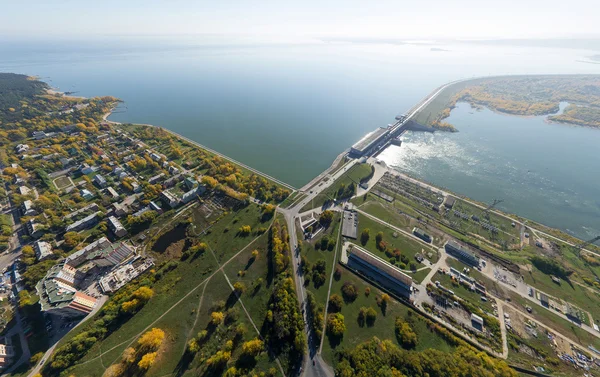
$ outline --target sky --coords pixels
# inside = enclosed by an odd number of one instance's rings
[[[268,40],[331,38],[401,38],[405,39],[450,38],[472,39],[600,37],[600,26],[598,19],[600,1],[596,0],[461,0],[380,0],[318,0],[289,1],[285,0],[219,0],[215,1],[169,0],[101,0],[97,1],[65,0],[2,0],[0,19],[0,37],[34,37],[151,36],[210,35],[246,37]]]

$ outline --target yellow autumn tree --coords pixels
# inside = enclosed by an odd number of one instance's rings
[[[143,370],[147,370],[148,369],[154,364],[157,354],[156,352],[152,352],[146,354],[142,356],[141,360],[138,363],[138,367]]]
[[[212,312],[211,315],[211,323],[216,326],[220,324],[224,319],[224,313],[220,312]]]
[[[138,342],[139,349],[150,350],[155,350],[159,348],[162,343],[164,339],[165,335],[164,331],[159,328],[153,328],[141,336]]]

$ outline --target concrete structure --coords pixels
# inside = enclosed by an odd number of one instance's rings
[[[479,266],[479,258],[476,256],[463,249],[462,246],[455,242],[450,241],[445,244],[445,249],[448,254],[453,256],[463,262],[467,264],[475,267]]]
[[[380,146],[385,142],[386,137],[390,132],[389,128],[378,128],[365,136],[351,147],[350,151],[350,155],[357,157],[360,157],[370,153]]]
[[[84,316],[92,311],[96,303],[96,299],[77,290],[75,286],[76,284],[75,274],[71,268],[61,263],[52,267],[44,278],[37,283],[36,290],[40,299],[41,310],[59,315],[68,318],[72,318]]]
[[[169,205],[172,209],[179,205],[180,201],[181,200],[167,190],[166,190],[162,192],[161,193],[161,198],[165,204]]]
[[[429,235],[419,228],[415,227],[413,230],[413,234],[424,241],[428,243],[431,243],[432,240],[430,235]]]
[[[41,241],[36,241],[34,244],[34,248],[37,260],[41,261],[53,255],[52,248],[51,244],[47,242]]]
[[[47,134],[43,131],[35,131],[32,133],[32,137],[37,140],[39,140],[43,139],[47,137]]]
[[[125,265],[111,272],[100,279],[99,284],[104,293],[108,293],[116,291],[130,281],[134,279],[153,266],[154,266],[154,261],[150,258],[148,258],[143,260],[139,259]]]
[[[447,195],[444,202],[444,206],[449,209],[452,209],[456,201],[456,200],[453,196]]]
[[[182,195],[181,200],[183,203],[187,203],[197,198],[198,192],[198,190],[194,189],[191,190],[187,192]]]
[[[105,237],[104,236],[69,256],[65,260],[65,265],[69,266],[73,268],[77,268],[89,262],[90,262],[99,267],[104,267],[117,265],[130,257],[134,253],[133,249],[123,242],[112,243]]]
[[[352,248],[349,252],[347,266],[368,278],[380,284],[385,288],[398,295],[405,298],[409,298],[412,292],[412,278],[401,271],[401,270],[369,252],[352,244]]]
[[[81,230],[92,226],[95,225],[98,220],[98,212],[92,214],[87,216],[82,219],[75,222],[65,228],[65,232],[75,231],[79,231]]]
[[[343,213],[342,236],[353,239],[357,239],[358,223],[358,213],[344,210]]]
[[[153,201],[152,200],[149,204],[149,208],[159,213],[160,215],[163,212],[161,207]]]
[[[483,318],[473,313],[471,315],[471,323],[473,327],[481,331],[483,331],[484,323]]]
[[[113,213],[118,217],[124,216],[130,212],[130,210],[128,206],[122,203],[113,203],[112,205],[113,209]]]
[[[118,237],[122,237],[126,235],[127,231],[116,217],[112,216],[108,217],[108,225],[112,232]]]

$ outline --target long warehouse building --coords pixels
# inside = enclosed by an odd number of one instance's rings
[[[377,282],[387,289],[405,298],[409,298],[412,291],[412,278],[382,259],[365,250],[353,245],[348,257],[348,267],[353,269]]]

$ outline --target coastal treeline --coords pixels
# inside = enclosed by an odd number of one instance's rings
[[[139,125],[128,125],[127,127],[135,137],[158,150],[172,157],[183,166],[189,169],[195,169],[203,175],[202,182],[210,188],[241,200],[252,197],[262,201],[279,203],[290,195],[290,190],[282,187],[257,174],[246,170],[224,158],[194,146],[184,140],[178,138],[169,132],[159,127]]]

